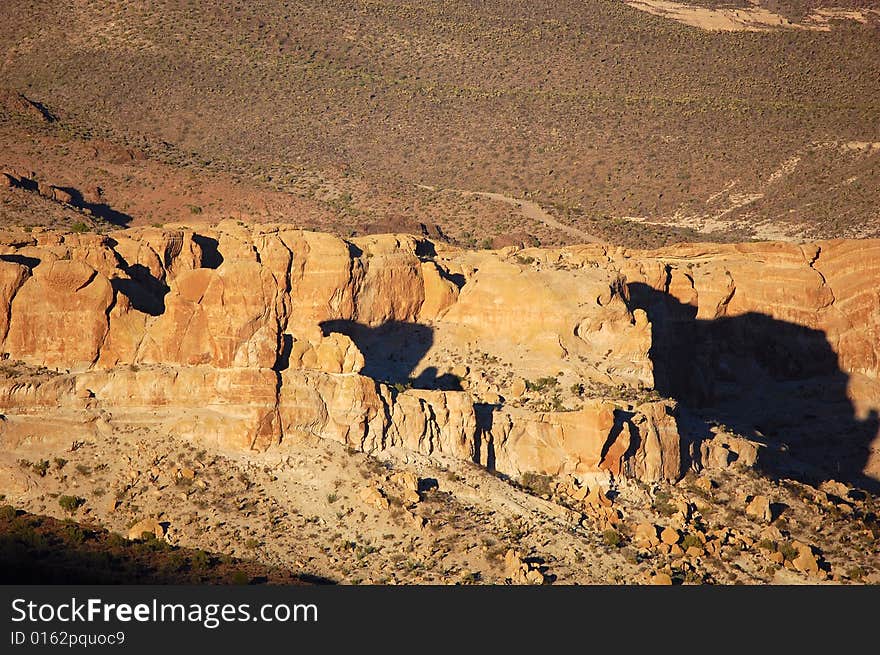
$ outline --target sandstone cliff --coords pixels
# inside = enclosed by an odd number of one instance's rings
[[[250,227],[229,221],[197,234],[189,229],[131,229],[105,236],[42,232],[5,234],[0,245],[0,351],[9,364],[22,361],[27,371],[8,370],[0,386],[3,439],[31,439],[38,419],[42,430],[87,430],[146,427],[229,448],[284,449],[287,441],[304,438],[332,439],[368,452],[398,448],[474,461],[513,477],[529,472],[580,477],[629,475],[648,481],[678,479],[689,466],[701,467],[706,418],[681,407],[717,407],[723,420],[759,399],[742,393],[744,384],[757,394],[774,394],[777,414],[792,414],[780,432],[807,420],[788,400],[825,388],[841,433],[859,427],[857,444],[825,426],[824,440],[841,439],[853,453],[850,464],[876,477],[876,409],[880,404],[880,241],[806,244],[689,245],[645,253],[601,246],[473,252],[445,250],[410,236],[381,235],[350,240],[273,225]],[[776,437],[765,421],[750,436],[769,442]]]

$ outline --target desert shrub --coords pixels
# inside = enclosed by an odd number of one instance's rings
[[[184,570],[187,566],[188,562],[187,558],[179,551],[175,550],[168,554],[163,566],[164,569],[170,572],[176,572]]]
[[[671,496],[668,492],[660,491],[656,493],[653,504],[653,508],[661,515],[666,517],[670,517],[677,513],[678,509],[671,501]]]
[[[786,561],[792,561],[797,558],[798,554],[797,550],[794,546],[789,543],[784,543],[779,546],[778,550],[782,553],[783,556]]]
[[[107,544],[112,548],[122,548],[126,546],[128,542],[122,535],[118,533],[113,532],[109,534],[107,540]]]
[[[71,521],[66,521],[63,527],[62,534],[67,542],[74,545],[80,545],[86,540],[86,534],[79,525]]]
[[[617,531],[613,529],[606,529],[602,534],[603,541],[607,546],[614,547],[618,547],[623,543],[623,539],[622,535]]]
[[[0,520],[11,521],[15,519],[17,515],[17,513],[14,507],[10,505],[4,505],[0,507]]]
[[[76,222],[71,225],[71,231],[79,234],[84,233],[90,231],[90,229],[88,225],[82,222]]]
[[[208,569],[213,564],[213,559],[208,552],[201,550],[196,550],[190,557],[191,566],[195,569],[200,570]]]
[[[553,480],[551,476],[546,475],[533,472],[524,472],[521,477],[521,482],[522,486],[533,493],[541,496],[552,494],[552,484]]]
[[[73,514],[81,506],[86,503],[85,499],[77,496],[67,495],[61,495],[58,499],[59,504],[63,510],[71,514]]]
[[[558,381],[556,377],[552,376],[539,378],[533,382],[528,380],[526,382],[526,389],[533,391],[545,391],[554,388],[558,385]]]
[[[692,534],[688,534],[683,537],[681,544],[681,548],[686,551],[689,548],[695,546],[701,548],[703,547],[703,543],[696,535]]]

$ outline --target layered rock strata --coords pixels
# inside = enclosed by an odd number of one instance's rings
[[[369,452],[397,448],[473,461],[515,478],[523,473],[630,476],[649,481],[677,479],[704,454],[683,427],[679,403],[725,397],[725,384],[745,376],[790,380],[838,376],[841,398],[866,417],[880,404],[880,241],[808,244],[686,245],[653,252],[635,252],[601,246],[473,252],[445,250],[426,240],[397,234],[347,240],[273,224],[248,227],[231,221],[197,233],[189,229],[131,229],[104,236],[37,231],[5,234],[0,245],[0,347],[7,375],[0,382],[1,437],[10,445],[43,434],[83,431],[95,435],[118,428],[151,428],[230,448],[283,449],[298,438],[332,439]],[[577,380],[607,390],[607,394],[541,411],[514,402],[505,385],[478,370],[479,361],[492,361],[505,376],[521,380]],[[711,369],[701,377],[694,364]]]

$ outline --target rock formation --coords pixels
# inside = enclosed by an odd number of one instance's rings
[[[301,438],[331,439],[368,452],[397,448],[470,460],[514,477],[526,472],[583,477],[631,476],[647,481],[676,480],[690,467],[726,465],[737,458],[734,441],[700,444],[679,404],[722,393],[726,382],[744,373],[727,369],[748,345],[748,357],[735,360],[747,375],[795,381],[815,376],[844,376],[844,399],[864,418],[880,404],[880,241],[810,244],[687,245],[646,253],[595,245],[552,250],[436,251],[434,243],[409,236],[379,235],[349,240],[274,224],[249,227],[229,221],[197,234],[190,229],[130,229],[104,236],[39,231],[5,234],[0,245],[0,351],[7,362],[24,362],[30,372],[0,378],[3,440],[27,439],[38,417],[48,433],[74,429],[95,434],[121,426],[154,428],[226,448],[285,449],[285,442]],[[586,398],[555,396],[555,406],[539,411],[505,390],[516,387],[561,389],[560,379],[603,391]],[[791,339],[784,348],[765,353],[754,338],[776,331]],[[863,442],[865,474],[879,473],[870,444]],[[822,342],[814,357],[796,361],[815,342]],[[701,378],[693,363],[712,367]],[[669,365],[678,356],[690,357],[682,366]]]

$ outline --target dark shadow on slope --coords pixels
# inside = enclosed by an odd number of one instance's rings
[[[125,227],[129,225],[133,219],[130,215],[124,213],[114,209],[105,203],[99,203],[87,202],[80,191],[72,187],[57,187],[70,195],[72,199],[71,204],[80,209],[89,210],[93,216],[99,218],[119,227]]]
[[[847,394],[848,374],[840,369],[836,353],[829,346],[825,333],[756,313],[710,320],[696,319],[696,308],[639,282],[628,285],[632,306],[644,309],[653,326],[653,343],[650,354],[654,369],[656,391],[676,400],[697,415],[690,428],[703,425],[703,434],[696,434],[696,441],[709,436],[707,423],[721,423],[744,435],[768,445],[759,458],[759,466],[772,477],[787,477],[813,484],[826,479],[834,479],[877,492],[880,484],[862,473],[868,459],[870,444],[877,438],[879,421],[875,409],[864,419],[858,418]]]
[[[416,378],[411,375],[434,342],[433,329],[428,326],[410,322],[392,321],[373,327],[348,320],[333,320],[320,323],[324,336],[334,332],[348,335],[364,355],[365,364],[362,374],[393,385],[397,384],[410,385],[415,388],[426,389],[461,390],[460,379],[448,373],[438,374],[437,367],[427,366]]]
[[[313,584],[334,584],[330,580],[280,567],[267,565],[253,560],[241,560],[202,550],[173,546],[156,539],[130,541],[100,528],[18,511],[9,506],[2,506],[0,514],[0,583],[21,585],[38,584],[276,584],[292,585]]]

